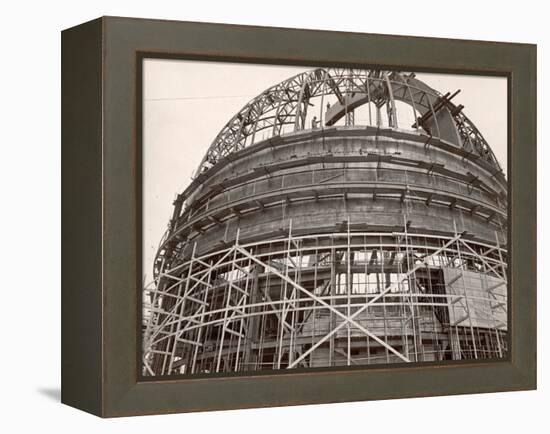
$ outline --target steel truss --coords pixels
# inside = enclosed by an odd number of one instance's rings
[[[381,127],[384,121],[391,128],[420,129],[435,137],[443,139],[488,162],[500,171],[499,163],[482,135],[462,111],[463,106],[452,104],[451,99],[459,92],[442,94],[416,79],[414,74],[390,71],[328,68],[317,68],[297,75],[267,89],[248,103],[229,121],[212,142],[197,172],[199,174],[206,171],[225,157],[257,142],[259,138],[264,139],[310,128],[306,121],[309,111],[313,111],[314,101],[319,109],[317,122],[320,127],[333,125],[340,119],[345,119],[345,125],[354,125],[354,109],[368,103],[368,120],[366,124]],[[399,122],[396,101],[404,102],[410,106],[416,122],[411,126]],[[447,118],[452,119],[458,134],[449,131],[443,126]],[[336,102],[325,113],[324,109],[329,97],[336,98]],[[382,111],[386,112],[383,122]]]
[[[162,270],[157,284],[146,290],[143,363],[145,375],[159,375],[251,371],[265,369],[289,369],[301,367],[342,366],[382,363],[492,358],[507,355],[507,279],[506,250],[501,247],[497,238],[494,244],[472,240],[466,233],[444,236],[403,232],[388,233],[352,232],[348,223],[347,231],[322,235],[294,236],[290,220],[287,234],[281,238],[240,245],[238,237],[232,245],[199,257],[194,249],[190,259]]]

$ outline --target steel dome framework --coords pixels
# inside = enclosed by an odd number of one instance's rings
[[[507,184],[503,172],[485,139],[452,98],[459,92],[440,94],[412,75],[393,71],[319,68],[296,75],[268,89],[244,106],[223,128],[208,149],[190,186],[177,197],[167,232],[163,238],[154,265],[155,282],[144,290],[143,372],[146,376],[282,369],[504,357],[507,353]]]

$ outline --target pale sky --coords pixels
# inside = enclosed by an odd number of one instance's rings
[[[161,238],[166,229],[173,210],[173,200],[191,181],[191,177],[214,138],[236,112],[265,89],[312,67],[299,67],[171,60],[148,59],[144,61],[143,120],[143,270],[145,283],[152,281],[152,264]],[[441,74],[416,73],[417,77],[431,87],[443,93],[462,89],[453,101],[456,105],[463,104],[465,113],[481,132],[493,150],[503,170],[507,173],[507,84],[504,78]]]

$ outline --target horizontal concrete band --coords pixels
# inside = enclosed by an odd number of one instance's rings
[[[449,207],[430,206],[427,211],[424,203],[415,208],[410,206],[405,220],[403,216],[404,206],[397,200],[392,201],[381,199],[356,200],[348,199],[345,204],[342,199],[320,199],[319,202],[331,202],[331,206],[323,209],[318,208],[319,204],[313,199],[306,202],[293,203],[290,207],[283,205],[244,213],[220,223],[211,223],[207,230],[194,229],[187,242],[191,243],[198,242],[198,252],[209,251],[221,242],[231,242],[239,228],[241,240],[260,239],[270,233],[284,232],[292,219],[293,233],[309,234],[333,232],[341,227],[343,221],[349,220],[352,224],[351,231],[392,231],[401,230],[409,222],[411,232],[453,233],[455,222],[458,230],[471,232],[477,239],[494,240],[494,231],[500,229],[495,225],[488,225],[484,219],[465,213],[457,217],[456,212]],[[376,204],[382,210],[368,209],[368,202]],[[255,217],[256,212],[263,213],[264,218],[260,220]],[[170,239],[177,240],[177,235]]]
[[[341,183],[333,182],[320,185],[316,184],[280,189],[268,193],[252,195],[214,207],[210,207],[194,216],[187,214],[188,220],[184,220],[175,229],[175,233],[182,234],[189,233],[190,229],[207,230],[209,226],[216,225],[230,218],[252,212],[263,212],[267,208],[280,206],[282,204],[295,205],[303,201],[313,200],[317,202],[325,198],[340,197],[349,201],[349,195],[364,195],[363,200],[373,199],[396,198],[402,202],[406,200],[419,201],[427,205],[439,205],[460,209],[486,220],[490,220],[498,214],[505,219],[507,214],[503,209],[473,198],[451,192],[436,190],[422,186],[407,184],[394,184],[379,181],[375,183]]]
[[[206,204],[222,192],[230,191],[238,187],[245,186],[263,179],[277,179],[289,174],[299,174],[314,173],[320,175],[325,171],[334,170],[339,167],[350,168],[355,172],[376,168],[377,172],[392,171],[397,172],[407,170],[410,176],[417,174],[423,174],[430,175],[432,179],[450,179],[467,187],[473,191],[478,190],[492,196],[500,197],[504,201],[506,199],[503,188],[500,184],[498,191],[487,184],[481,178],[463,170],[457,171],[450,170],[443,164],[439,162],[425,161],[423,154],[420,159],[403,158],[398,150],[394,155],[369,151],[364,154],[361,149],[359,155],[322,154],[299,157],[294,154],[288,159],[256,165],[243,173],[232,174],[218,182],[214,182],[219,176],[204,180],[204,184],[192,198],[193,209],[202,204]],[[317,181],[323,182],[322,178]]]
[[[506,180],[502,172],[473,153],[458,147],[439,138],[430,136],[420,132],[407,131],[390,128],[366,126],[334,126],[317,129],[300,131],[270,138],[256,143],[239,151],[234,152],[219,160],[216,165],[204,172],[198,174],[180,196],[180,200],[185,200],[193,195],[203,184],[216,177],[218,173],[223,172],[229,167],[236,165],[240,161],[267,149],[274,150],[297,144],[301,145],[305,142],[327,141],[331,139],[360,138],[375,138],[384,142],[385,139],[400,141],[406,140],[422,146],[423,150],[436,149],[455,156],[459,159],[476,165],[478,170],[482,170],[491,177],[499,181],[500,185],[506,188]],[[379,153],[388,156],[381,142]],[[325,153],[325,157],[330,156]]]

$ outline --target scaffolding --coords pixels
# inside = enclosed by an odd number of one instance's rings
[[[504,174],[481,133],[451,100],[456,94],[436,92],[410,74],[389,71],[321,68],[302,73],[268,89],[241,109],[215,138],[190,185],[176,198],[172,217],[154,263],[154,281],[143,290],[143,374],[147,376],[241,372],[284,369],[499,358],[507,357],[507,186]],[[398,109],[401,102],[412,108],[413,123]],[[318,107],[318,116],[309,121]]]
[[[148,291],[151,302],[143,308],[148,311],[143,360],[145,370],[152,375],[222,372],[382,363],[474,359],[502,357],[507,351],[506,251],[496,244],[475,242],[460,234],[450,237],[406,233],[337,233],[313,236],[293,236],[290,221],[286,238],[241,245],[237,239],[232,246],[215,253],[195,257],[161,274],[167,287]],[[466,278],[478,283],[465,285]]]

